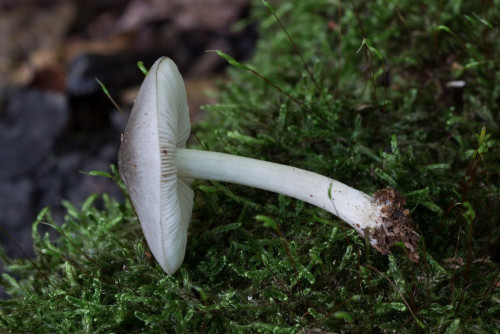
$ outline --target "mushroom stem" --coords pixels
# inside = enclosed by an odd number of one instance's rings
[[[367,235],[372,246],[383,254],[388,254],[391,246],[396,242],[403,243],[411,260],[417,262],[419,258],[418,251],[419,235],[412,229],[412,222],[408,209],[404,209],[405,199],[393,189],[388,188],[377,191],[371,196],[330,178],[308,171],[293,167],[259,160],[221,153],[181,148],[177,148],[175,155],[175,162],[178,172],[178,176],[184,179],[195,179],[212,180],[233,183],[253,187],[286,195],[309,203],[332,213],[356,229],[361,236]]]
[[[335,215],[353,227],[363,236],[366,229],[373,229],[380,225],[383,215],[381,211],[384,206],[376,203],[371,197],[364,193],[335,180],[316,173],[285,165],[222,153],[178,148],[175,159],[179,177],[184,178],[212,180],[227,182],[248,186],[286,195],[306,202],[328,211]]]

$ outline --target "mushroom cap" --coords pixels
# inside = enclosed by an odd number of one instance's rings
[[[147,242],[154,256],[166,273],[172,275],[182,264],[186,249],[187,233],[193,205],[193,192],[190,187],[191,179],[178,178],[175,160],[177,148],[184,148],[190,133],[190,122],[184,82],[174,62],[170,58],[162,57],[156,61],[146,77],[137,96],[126,127],[119,152],[119,169],[128,191],[133,206],[141,224]]]

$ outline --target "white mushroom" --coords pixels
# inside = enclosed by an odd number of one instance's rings
[[[184,148],[190,133],[190,122],[185,90],[182,78],[175,64],[169,58],[162,58],[155,63],[147,76],[135,101],[122,141],[119,153],[119,168],[128,190],[130,198],[139,219],[148,244],[155,258],[168,274],[173,274],[181,265],[184,257],[187,239],[187,232],[193,205],[193,192],[190,186],[191,180],[178,176],[176,157],[177,149]]]
[[[417,245],[420,237],[412,230],[409,210],[404,209],[404,198],[392,189],[383,189],[370,196],[333,179],[306,170],[264,161],[220,153],[188,149],[184,148],[190,132],[190,122],[185,89],[182,77],[173,61],[164,57],[156,61],[143,83],[131,113],[122,141],[119,154],[119,167],[151,251],[164,270],[171,275],[179,268],[183,261],[186,247],[188,229],[193,203],[193,192],[190,187],[192,179],[214,180],[244,185],[287,195],[329,211],[356,229],[361,236],[367,235],[372,246],[383,254],[387,254],[391,245],[397,241],[403,242],[412,261],[418,261]]]

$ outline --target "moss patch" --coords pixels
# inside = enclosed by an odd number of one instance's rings
[[[232,333],[261,332],[291,333],[317,328],[332,332],[498,332],[500,315],[499,264],[499,132],[500,74],[499,63],[499,1],[481,2],[450,1],[441,3],[391,0],[357,1],[290,0],[275,4],[275,11],[289,34],[285,32],[267,6],[256,0],[250,20],[259,24],[261,37],[254,58],[247,64],[230,69],[231,83],[223,85],[219,104],[205,107],[209,119],[194,130],[208,149],[292,165],[324,174],[370,194],[390,186],[406,197],[406,204],[420,236],[418,264],[411,261],[402,247],[394,246],[389,256],[375,252],[354,230],[324,211],[286,197],[235,185],[198,181],[194,184],[196,199],[185,262],[175,276],[166,276],[148,251],[137,220],[128,204],[103,196],[104,210],[96,209],[94,195],[79,209],[66,202],[68,213],[61,227],[51,220],[49,209],[42,211],[32,230],[37,257],[31,261],[2,257],[11,275],[5,274],[0,281],[12,298],[1,301],[0,329],[43,333],[182,332]],[[59,237],[53,241],[36,231],[41,222],[50,223]]]

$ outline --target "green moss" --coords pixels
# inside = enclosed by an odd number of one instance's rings
[[[408,207],[422,237],[420,263],[410,263],[401,247],[388,257],[374,252],[350,227],[324,211],[283,196],[234,185],[199,181],[194,184],[196,200],[185,262],[177,274],[168,277],[152,258],[130,206],[103,195],[104,210],[94,207],[95,195],[79,209],[66,202],[68,213],[60,228],[52,221],[49,209],[42,212],[32,228],[36,253],[34,261],[3,259],[12,276],[5,274],[0,281],[12,298],[1,301],[0,328],[16,331],[76,333],[145,332],[267,332],[288,333],[316,327],[331,332],[499,332],[500,306],[498,250],[500,209],[498,137],[500,90],[498,54],[500,50],[498,1],[475,3],[452,1],[442,3],[386,0],[342,2],[340,12],[336,2],[290,0],[275,4],[277,14],[300,51],[306,65],[268,8],[256,1],[251,19],[259,23],[261,36],[256,53],[248,65],[258,76],[238,66],[229,70],[233,81],[223,86],[219,104],[205,107],[208,120],[195,128],[198,137],[210,149],[292,165],[327,175],[369,193],[390,185],[406,195]],[[36,231],[41,222],[49,223],[60,237],[53,241]],[[463,91],[446,87],[446,82],[459,79],[468,82]]]

